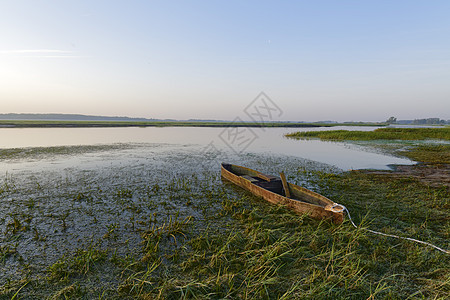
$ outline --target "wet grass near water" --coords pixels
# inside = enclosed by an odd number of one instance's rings
[[[285,135],[288,137],[300,139],[319,138],[323,140],[333,140],[337,141],[348,140],[364,140],[362,141],[371,140],[424,140],[429,139],[450,141],[450,129],[449,125],[444,127],[430,128],[380,128],[373,131],[356,131],[340,130],[318,131],[297,132]]]
[[[421,299],[445,299],[450,291],[449,255],[416,243],[371,235],[367,231],[353,228],[347,219],[341,226],[297,215],[283,207],[271,205],[220,179],[218,164],[206,169],[190,159],[178,162],[170,158],[164,163],[105,167],[97,170],[69,169],[64,171],[5,174],[0,183],[0,246],[0,298],[57,299],[75,298],[122,299]],[[426,186],[412,179],[391,179],[358,172],[344,173],[303,160],[252,155],[245,158],[241,163],[269,174],[284,170],[290,182],[306,186],[346,206],[357,223],[375,230],[421,239],[448,249],[450,233],[450,196],[447,188]]]
[[[404,155],[413,160],[429,164],[450,164],[450,144],[440,144],[436,145],[420,145],[413,147],[411,147],[407,150],[397,151],[400,155]]]
[[[135,144],[122,144],[118,143],[116,144],[83,145],[67,146],[37,147],[15,148],[0,149],[0,162],[6,160],[41,159],[45,158],[63,155],[70,155],[70,156],[83,154],[97,152],[103,152],[115,150],[131,149],[143,145]]]

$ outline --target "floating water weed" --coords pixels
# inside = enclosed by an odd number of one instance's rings
[[[13,248],[8,245],[2,246],[1,244],[0,247],[0,263],[1,263],[5,262],[6,258],[15,254],[16,254],[17,250],[16,248]]]
[[[117,196],[120,198],[132,198],[133,196],[133,191],[130,190],[130,189],[124,188],[126,189],[121,189],[117,191]]]
[[[77,193],[74,197],[74,201],[89,201],[87,202],[93,201],[93,197],[84,193],[81,192]]]
[[[70,214],[70,213],[71,212],[67,211],[63,213],[58,215],[50,215],[54,218],[60,221],[61,221],[62,231],[66,230],[67,228],[66,220]]]
[[[12,221],[11,221],[6,225],[7,229],[7,232],[12,232],[10,233],[15,234],[21,231],[27,231],[29,228],[29,226],[25,225],[23,225],[21,221],[15,216],[14,216]],[[29,222],[31,220],[28,220],[28,224]]]
[[[6,173],[4,179],[3,178],[3,183],[0,187],[0,196],[2,196],[4,194],[13,192],[16,188],[16,186],[11,174]]]
[[[114,223],[107,225],[107,233],[102,237],[106,239],[113,235],[116,229],[120,228],[120,227],[119,223]],[[117,238],[117,235],[114,236]]]

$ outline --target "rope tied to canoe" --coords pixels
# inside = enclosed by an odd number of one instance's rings
[[[435,249],[447,254],[450,254],[450,251],[448,250],[443,249],[430,243],[415,239],[407,237],[403,237],[391,234],[388,234],[376,231],[366,228],[359,228],[374,234],[380,235],[388,237],[406,240],[422,244],[435,248]],[[346,212],[351,223],[358,230],[358,226],[354,223],[352,219],[349,211],[344,205],[338,204],[336,204],[342,207],[343,207],[343,212]]]

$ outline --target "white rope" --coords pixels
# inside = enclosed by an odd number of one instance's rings
[[[434,248],[438,250],[447,254],[450,254],[450,251],[448,250],[443,249],[434,245],[430,243],[411,238],[405,237],[401,237],[396,235],[388,234],[372,230],[365,228],[360,228],[362,229],[372,233],[388,237],[407,240],[426,245]],[[352,219],[349,211],[345,206],[341,205],[340,205],[347,214],[352,225],[358,230],[358,226],[354,223]]]

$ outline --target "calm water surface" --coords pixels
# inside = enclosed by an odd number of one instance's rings
[[[95,145],[126,144],[139,145],[139,147],[120,151],[115,150],[94,154],[84,155],[82,161],[75,157],[52,158],[52,165],[70,166],[82,163],[87,165],[107,161],[108,157],[116,162],[140,159],[189,159],[189,154],[217,163],[224,160],[231,162],[239,161],[241,156],[255,154],[297,157],[331,165],[345,170],[369,168],[376,169],[388,169],[390,164],[413,164],[410,160],[391,156],[376,152],[372,149],[347,143],[335,142],[327,142],[316,140],[297,140],[285,138],[284,134],[301,130],[305,131],[334,130],[342,129],[351,130],[373,130],[377,127],[362,127],[304,128],[300,129],[296,128],[206,128],[184,127],[153,127],[137,128],[124,128],[0,128],[0,149],[81,145]],[[4,171],[19,167],[20,161],[0,162],[0,168]]]

